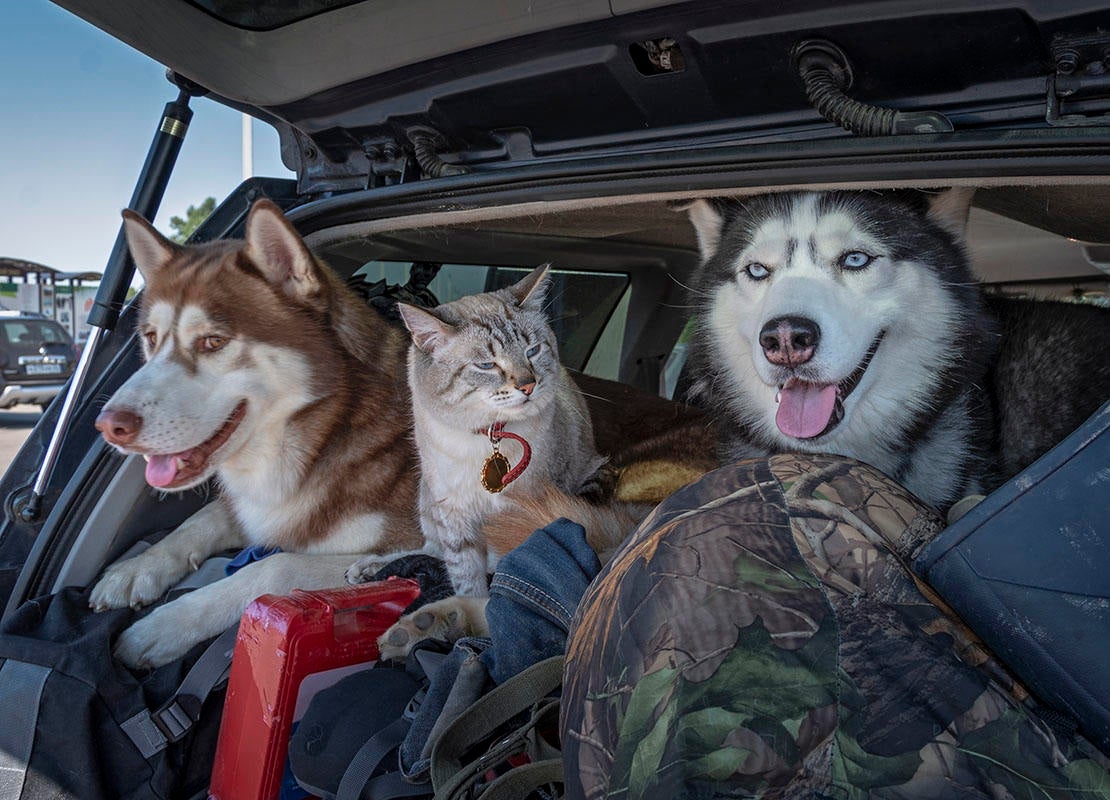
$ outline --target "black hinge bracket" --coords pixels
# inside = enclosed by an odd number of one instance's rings
[[[1065,112],[1064,104],[1101,99],[1110,99],[1110,33],[1098,32],[1092,34],[1076,35],[1059,34],[1052,39],[1052,53],[1056,72],[1048,77],[1046,83],[1046,122],[1053,126],[1110,126],[1110,113]]]
[[[381,186],[405,183],[410,174],[410,157],[403,143],[391,137],[381,137],[371,140],[362,141],[362,146],[368,162],[368,170],[366,188],[376,188]]]

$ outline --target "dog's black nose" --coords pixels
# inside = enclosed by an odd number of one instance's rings
[[[781,366],[796,367],[808,361],[813,357],[820,339],[820,329],[816,322],[805,317],[785,316],[769,320],[761,330],[759,340],[766,357],[770,363]]]

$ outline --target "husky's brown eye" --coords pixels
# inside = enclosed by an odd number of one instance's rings
[[[212,335],[198,338],[196,345],[196,351],[204,353],[209,353],[217,351],[221,349],[228,343],[229,339],[226,337]]]
[[[151,350],[155,349],[157,341],[157,333],[154,331],[147,331],[142,334],[148,346]]]

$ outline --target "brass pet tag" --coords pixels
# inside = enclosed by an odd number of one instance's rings
[[[499,493],[505,488],[504,479],[510,470],[509,462],[499,451],[498,446],[494,442],[492,454],[485,460],[481,473],[481,484],[489,493]]]

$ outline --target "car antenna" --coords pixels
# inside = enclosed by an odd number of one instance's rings
[[[88,317],[90,331],[64,397],[59,416],[44,454],[29,495],[18,511],[19,518],[26,524],[38,520],[42,512],[42,501],[55,463],[85,381],[101,336],[114,329],[124,304],[135,269],[121,225]],[[128,206],[148,220],[155,217],[174,167],[193,113],[189,106],[190,98],[207,94],[206,89],[168,69],[166,78],[180,89],[177,98],[166,104]]]

